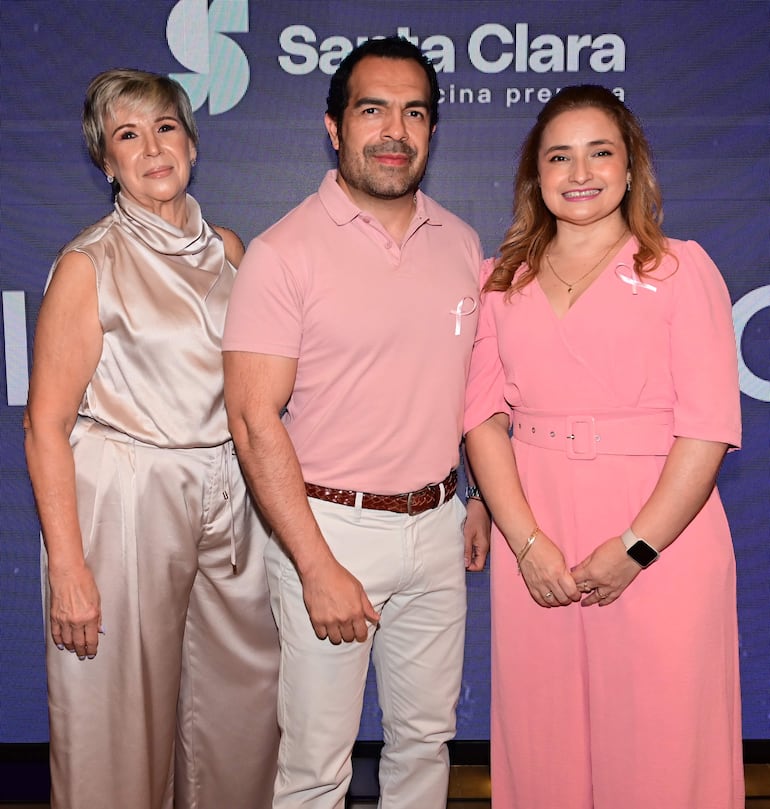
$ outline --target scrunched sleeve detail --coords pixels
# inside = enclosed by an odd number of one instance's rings
[[[469,375],[466,391],[464,430],[465,434],[498,412],[509,414],[510,410],[504,398],[505,375],[498,346],[496,319],[496,310],[505,304],[502,299],[503,293],[499,292],[483,292],[476,337],[472,352]],[[494,266],[493,259],[487,259],[482,266],[480,282],[483,287]]]

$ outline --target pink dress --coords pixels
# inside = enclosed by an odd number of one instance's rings
[[[700,513],[654,565],[642,572],[616,602],[606,607],[543,609],[532,600],[503,536],[495,528],[492,549],[492,692],[491,739],[493,808],[509,809],[744,809],[740,716],[735,571],[731,536],[716,489]],[[597,545],[626,529],[652,491],[675,435],[740,445],[740,419],[736,355],[728,293],[716,266],[695,242],[669,241],[679,267],[669,256],[652,277],[636,278],[632,268],[636,242],[631,239],[561,320],[555,314],[536,279],[506,303],[501,292],[484,295],[467,393],[466,432],[496,412],[510,413],[514,429],[513,446],[524,491],[540,526],[561,548],[570,567],[583,560]]]

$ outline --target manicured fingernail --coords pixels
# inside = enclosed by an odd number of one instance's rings
[[[100,625],[98,628],[98,633],[101,634],[106,634],[106,631],[104,625]]]
[[[60,650],[64,650],[65,648],[66,647],[62,644],[56,644],[57,649]]]

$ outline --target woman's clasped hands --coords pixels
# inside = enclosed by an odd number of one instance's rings
[[[524,547],[515,551],[520,572],[533,599],[542,607],[552,607],[565,606],[581,600],[581,596],[574,578],[568,567],[561,551],[541,529],[535,529]]]
[[[578,602],[585,607],[594,605],[607,606],[616,600],[633,580],[641,569],[626,553],[624,545],[619,537],[610,538],[596,548],[576,566],[569,569],[560,548],[538,528],[536,540],[524,555],[521,548],[515,555],[521,558],[519,570],[534,601],[545,608],[565,606]]]
[[[605,541],[592,551],[587,558],[571,569],[571,573],[579,589],[585,595],[580,605],[585,606],[595,605],[605,606],[617,600],[642,569],[639,565],[630,558],[620,537],[616,536]]]

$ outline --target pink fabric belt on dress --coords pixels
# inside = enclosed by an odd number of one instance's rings
[[[568,458],[580,460],[590,460],[601,454],[622,455],[667,455],[674,441],[673,428],[673,412],[669,410],[640,414],[619,413],[585,414],[572,414],[568,415],[536,412],[515,408],[511,415],[514,439],[541,448],[565,452]]]

